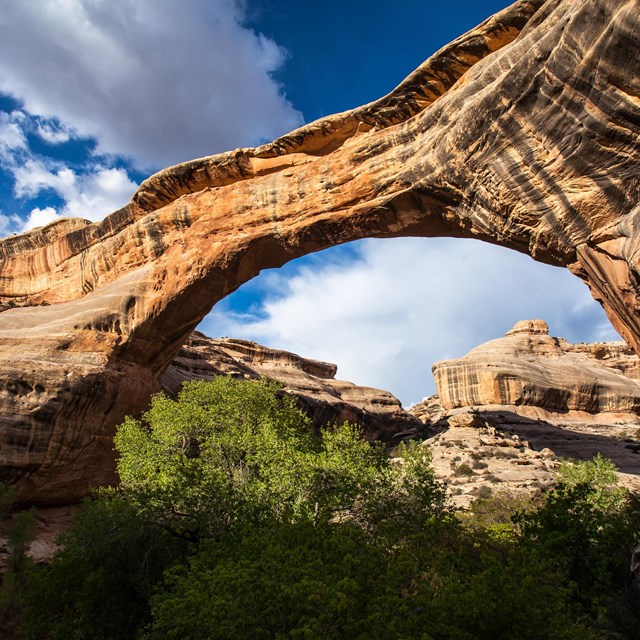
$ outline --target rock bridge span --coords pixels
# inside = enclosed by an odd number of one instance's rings
[[[388,95],[368,105],[311,123],[267,145],[195,160],[163,170],[142,183],[129,205],[96,223],[71,218],[0,242],[0,480],[16,482],[22,499],[45,502],[74,499],[113,474],[112,434],[123,415],[141,411],[158,387],[158,379],[197,324],[216,302],[265,269],[331,246],[364,237],[441,236],[477,238],[527,253],[537,260],[568,268],[588,285],[619,333],[640,353],[639,273],[640,177],[638,167],[640,144],[640,13],[636,0],[520,0],[437,52]]]

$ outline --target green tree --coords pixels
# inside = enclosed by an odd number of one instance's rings
[[[430,468],[427,450],[416,445],[399,448],[393,465],[383,445],[371,445],[362,438],[359,429],[348,424],[315,432],[306,416],[276,384],[267,381],[249,382],[220,377],[209,383],[187,383],[176,400],[158,394],[140,421],[128,417],[119,429],[115,440],[121,484],[118,490],[104,491],[81,508],[71,528],[62,539],[63,547],[49,566],[33,573],[25,603],[28,622],[24,628],[29,638],[95,638],[99,640],[134,638],[149,621],[149,596],[160,587],[163,572],[172,566],[170,585],[187,569],[186,559],[208,558],[216,575],[254,573],[262,565],[274,572],[281,561],[255,555],[257,548],[268,539],[273,559],[289,552],[302,531],[318,531],[296,553],[317,566],[325,553],[327,566],[338,566],[339,551],[329,554],[326,539],[350,547],[355,567],[385,558],[372,539],[431,522],[445,522],[449,516],[443,491]],[[356,600],[364,594],[367,582],[349,592],[349,580],[343,569],[341,586],[329,581],[323,589],[332,602],[351,597]],[[238,566],[222,562],[225,553],[236,547],[248,555],[243,560],[234,553]],[[207,615],[198,608],[208,590],[203,589],[200,599],[183,605],[195,616]],[[354,540],[365,541],[361,558],[354,550]],[[261,593],[248,591],[246,597],[261,603]],[[401,535],[393,535],[394,545],[402,545]],[[286,583],[286,571],[277,575]],[[335,613],[332,603],[325,610]]]
[[[4,572],[0,575],[0,627],[10,628],[17,625],[20,618],[20,597],[24,586],[25,574],[31,566],[31,561],[27,554],[28,548],[35,532],[35,509],[24,510],[14,513],[15,503],[15,492],[13,487],[7,487],[0,482],[0,535],[6,538],[6,545],[7,553],[3,561],[5,568]]]
[[[622,592],[628,579],[631,554],[640,541],[640,511],[638,497],[618,485],[618,478],[615,465],[598,454],[592,461],[564,463],[560,470],[557,485],[540,508],[533,512],[516,516],[515,521],[520,533],[520,544],[527,545],[564,575],[573,584],[573,598],[593,620],[599,618],[610,599]]]
[[[76,513],[71,528],[60,537],[61,549],[49,564],[31,572],[23,600],[24,616],[23,633],[27,638],[57,640],[123,640],[135,638],[139,627],[149,620],[148,600],[166,568],[184,555],[187,551],[171,536],[133,508],[114,491],[103,491],[97,499],[85,501]]]
[[[396,622],[386,615],[401,599],[399,585],[388,580],[389,557],[369,541],[362,529],[354,525],[314,526],[307,522],[289,524],[278,523],[220,541],[206,541],[187,565],[177,567],[167,575],[164,588],[152,599],[153,622],[148,639],[205,640],[240,638],[267,640],[278,638],[342,639],[391,637]]]
[[[331,521],[358,521],[364,526],[380,526],[384,520],[402,520],[402,513],[422,500],[432,513],[445,511],[445,493],[435,480],[426,450],[403,447],[397,455],[402,464],[390,465],[388,453],[381,444],[369,444],[361,436],[359,428],[348,424],[324,429],[315,434],[308,418],[296,405],[294,399],[283,394],[278,384],[265,380],[251,382],[219,377],[210,382],[194,382],[185,384],[176,401],[163,395],[154,396],[150,410],[139,421],[128,417],[118,431],[115,444],[120,456],[118,464],[122,492],[136,509],[147,514],[173,534],[192,541],[218,536],[235,525],[257,526],[264,521],[327,523]]]
[[[629,494],[627,490],[619,485],[618,470],[616,466],[612,461],[597,453],[593,459],[585,461],[567,460],[562,463],[558,472],[558,488],[563,490],[583,486],[589,487],[588,499],[595,509],[601,512],[609,510],[618,511],[625,502]]]
[[[176,566],[165,575],[165,581],[151,601],[153,621],[144,637],[148,640],[167,638],[194,640],[233,638],[337,640],[343,638],[369,640],[567,640],[596,638],[570,614],[570,591],[563,576],[552,571],[552,567],[511,541],[497,545],[493,537],[455,527],[451,521],[433,520],[407,532],[395,529],[373,539],[366,530],[353,523],[332,523],[316,526],[308,522],[280,523],[205,541],[186,564]]]
[[[189,383],[175,400],[159,394],[141,419],[127,418],[116,436],[121,487],[103,492],[83,506],[63,541],[64,547],[48,567],[34,571],[25,600],[26,636],[31,639],[94,638],[98,640],[175,638],[196,640],[208,638],[470,640],[552,640],[634,638],[633,611],[622,602],[630,551],[639,540],[640,512],[636,498],[616,486],[612,465],[603,459],[561,467],[557,488],[509,522],[509,516],[519,505],[509,496],[481,504],[465,518],[455,518],[431,469],[428,449],[414,442],[391,451],[364,441],[357,427],[347,424],[314,432],[308,419],[275,383],[219,378],[210,383]],[[605,623],[631,611],[627,635]]]

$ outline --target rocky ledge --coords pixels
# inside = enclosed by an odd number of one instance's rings
[[[190,380],[207,380],[219,375],[227,375],[248,379],[255,379],[263,376],[284,383],[284,391],[296,397],[300,406],[308,413],[316,427],[342,423],[347,421],[361,425],[366,438],[388,440],[399,437],[417,436],[422,430],[423,424],[419,419],[405,411],[397,398],[387,391],[359,386],[352,383],[335,379],[337,365],[305,358],[285,351],[268,348],[250,341],[226,338],[222,339],[212,339],[195,331],[161,378],[162,389],[172,395],[176,394],[184,382]]]
[[[502,338],[492,340],[475,348],[462,358],[436,363],[433,367],[438,394],[408,410],[426,424],[432,434],[423,442],[433,452],[433,464],[439,478],[447,483],[451,497],[457,506],[468,506],[476,497],[502,490],[531,493],[548,486],[562,458],[586,460],[599,453],[612,460],[619,468],[621,483],[640,491],[640,384],[638,380],[639,359],[624,342],[571,344],[562,338],[550,336],[546,322],[539,320],[520,321]]]

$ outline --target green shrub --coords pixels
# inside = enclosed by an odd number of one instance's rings
[[[34,570],[30,576],[23,601],[25,616],[23,632],[27,638],[55,640],[125,640],[135,638],[138,630],[149,618],[148,600],[167,567],[178,559],[186,550],[177,543],[176,539],[136,510],[114,492],[107,492],[97,499],[86,501],[76,513],[72,526],[60,539],[63,547],[49,565]]]
[[[533,512],[519,515],[516,520],[523,543],[528,545],[565,575],[573,583],[574,599],[593,617],[597,619],[604,601],[616,597],[628,578],[631,554],[640,542],[640,499],[618,485],[615,465],[598,454],[592,461],[571,463],[566,461],[560,468],[558,484],[540,508]]]
[[[32,571],[25,596],[25,636],[30,639],[155,640],[159,638],[195,640],[214,638],[296,639],[513,640],[632,639],[634,631],[606,636],[607,623],[634,613],[625,603],[630,551],[639,542],[640,510],[637,498],[615,486],[612,464],[602,459],[561,467],[557,487],[538,502],[497,491],[476,501],[467,517],[454,518],[431,468],[429,451],[415,442],[393,450],[394,464],[383,447],[366,443],[355,426],[345,425],[315,433],[307,419],[275,384],[218,378],[214,382],[186,384],[177,401],[159,395],[141,420],[126,419],[116,437],[121,485],[84,504],[63,540],[64,547],[49,566]],[[464,477],[475,472],[463,463],[455,471]]]
[[[454,468],[454,475],[457,477],[470,477],[475,475],[475,473],[471,467],[467,463],[462,463]]]
[[[31,561],[27,555],[28,548],[35,532],[35,509],[23,510],[17,513],[12,513],[15,505],[15,490],[0,483],[0,534],[6,537],[7,542],[6,546],[7,554],[4,560],[4,571],[0,576],[0,628],[13,629],[19,624],[21,615],[20,606],[20,600],[26,574],[31,566]]]
[[[312,526],[308,523],[280,524],[267,528],[251,531],[240,537],[229,537],[220,542],[207,541],[186,566],[179,566],[167,575],[164,589],[152,599],[153,619],[147,638],[185,640],[244,638],[267,640],[275,638],[311,638],[333,639],[386,637],[397,622],[387,616],[393,607],[402,605],[401,586],[389,580],[389,557],[369,542],[361,529],[350,525],[323,527]]]

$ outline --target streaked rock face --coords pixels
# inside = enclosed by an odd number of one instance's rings
[[[300,406],[306,410],[316,427],[322,427],[328,424],[341,424],[346,421],[362,425],[364,434],[371,439],[388,439],[398,434],[417,433],[421,431],[422,423],[403,409],[398,399],[387,391],[354,385],[353,383],[335,379],[337,368],[334,364],[307,359],[285,351],[270,349],[249,341],[225,338],[214,340],[195,331],[160,379],[163,390],[174,396],[185,380],[209,380],[218,375],[228,375],[245,379],[256,379],[262,376],[284,383],[284,391],[296,397]]]
[[[527,253],[537,260],[566,267],[587,283],[618,331],[637,351],[640,346],[639,231],[640,72],[638,62],[639,20],[636,0],[521,0],[436,53],[389,95],[366,106],[312,123],[267,145],[196,160],[161,171],[144,182],[129,205],[96,224],[70,219],[0,242],[0,465],[3,481],[17,482],[23,499],[47,501],[76,497],[112,476],[110,440],[115,425],[126,412],[140,411],[159,387],[158,380],[197,324],[216,302],[264,269],[330,246],[365,237],[442,236],[479,238]]]
[[[520,321],[503,337],[476,347],[462,358],[439,362],[433,366],[438,394],[407,410],[424,422],[430,435],[424,443],[432,452],[435,472],[446,484],[453,503],[466,508],[476,497],[504,491],[529,495],[551,484],[561,458],[589,460],[598,453],[613,461],[619,470],[619,479],[623,485],[636,491],[640,489],[640,403],[639,358],[624,342],[570,344],[564,339],[549,336],[547,323],[541,320]]]
[[[640,412],[640,383],[631,377],[637,375],[638,358],[625,343],[570,344],[564,339],[549,336],[547,323],[541,320],[520,321],[502,338],[490,341],[474,349],[460,359],[437,362],[433,367],[437,390],[442,406],[447,409],[478,405],[526,405],[554,411],[615,412]]]

